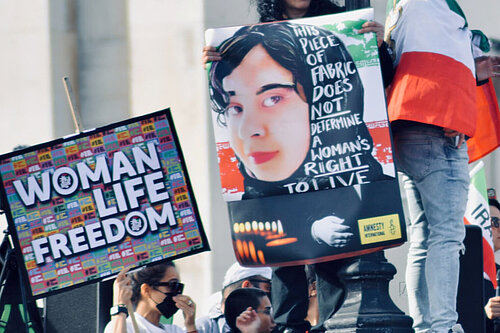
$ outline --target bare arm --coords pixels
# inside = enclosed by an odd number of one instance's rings
[[[113,285],[113,305],[124,305],[131,309],[132,308],[131,304],[132,290],[131,279],[127,275],[129,268],[124,268],[118,275]],[[127,317],[125,313],[121,313],[116,315],[112,316],[113,330],[114,333],[127,333],[127,326],[126,321]]]
[[[492,77],[500,77],[500,56],[484,56],[475,59],[476,71],[477,80],[482,81],[486,80]]]
[[[367,21],[369,22],[365,22],[362,26],[362,29],[359,30],[358,33],[363,33],[372,32],[376,33],[377,39],[377,45],[379,48],[382,44],[384,40],[384,26],[381,24],[375,21]]]
[[[204,46],[202,50],[202,54],[201,61],[204,69],[205,67],[206,69],[206,64],[209,62],[222,60],[219,52],[217,52],[215,47],[211,46]]]

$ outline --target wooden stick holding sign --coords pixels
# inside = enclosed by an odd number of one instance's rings
[[[138,325],[135,317],[134,310],[132,304],[128,304],[127,307],[129,314],[131,318],[132,323],[134,331],[134,333],[140,333]]]
[[[76,132],[81,133],[83,130],[81,123],[81,119],[80,116],[79,111],[74,100],[73,91],[68,77],[64,76],[62,80],[64,85],[66,94],[72,115],[76,131]]]

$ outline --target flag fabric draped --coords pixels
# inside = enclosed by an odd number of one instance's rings
[[[495,289],[497,287],[496,276],[496,268],[494,254],[494,248],[492,239],[489,208],[487,192],[486,177],[484,168],[484,164],[481,160],[470,172],[470,176],[471,180],[469,190],[468,201],[464,218],[464,223],[466,224],[479,226],[482,230],[483,262],[484,277],[492,282]]]
[[[467,141],[469,161],[471,163],[485,156],[500,146],[500,113],[498,101],[492,81],[489,79],[487,83],[477,87],[477,116],[476,120],[477,128],[473,137]]]
[[[388,112],[391,121],[400,120],[407,120],[430,124],[459,131],[472,138],[476,128],[476,90],[475,67],[472,51],[472,33],[467,27],[466,19],[450,7],[446,1],[408,0],[388,0],[392,5],[386,24],[386,40],[394,47],[396,71],[388,98]],[[439,112],[431,112],[427,110],[439,110]]]
[[[468,142],[469,162],[474,162],[485,156],[500,146],[500,112],[497,97],[491,80],[477,87],[473,52],[477,56],[490,50],[488,38],[479,30],[469,30],[467,19],[456,0],[387,0],[386,42],[393,46],[396,56],[395,62],[397,68],[388,97],[388,111],[390,120],[408,120],[431,124],[456,130],[471,138]],[[439,110],[439,112],[421,112],[428,109]]]

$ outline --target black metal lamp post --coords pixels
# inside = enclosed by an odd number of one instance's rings
[[[336,333],[414,333],[412,326],[413,320],[399,309],[390,298],[388,288],[389,283],[393,278],[396,272],[395,267],[386,260],[383,250],[375,253],[353,258],[339,272],[340,277],[346,284],[346,298],[342,306],[330,319],[326,320],[324,325],[327,332]],[[345,0],[346,11],[369,7],[371,0]]]
[[[375,253],[354,258],[342,268],[339,274],[346,286],[346,298],[340,309],[329,319],[325,323],[326,332],[337,333],[410,333],[415,331],[411,328],[413,320],[406,315],[394,304],[389,295],[388,286],[396,272],[395,267],[386,260],[383,250]]]

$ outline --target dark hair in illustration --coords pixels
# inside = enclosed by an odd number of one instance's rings
[[[212,109],[218,113],[218,120],[220,124],[225,125],[224,115],[229,102],[229,95],[223,88],[222,81],[226,76],[230,75],[235,68],[239,66],[246,54],[257,45],[262,45],[269,55],[282,66],[291,72],[293,76],[296,92],[298,83],[305,87],[311,85],[310,75],[305,65],[305,58],[300,52],[300,46],[297,38],[293,35],[293,31],[290,24],[276,23],[267,25],[257,25],[244,27],[239,30],[230,38],[226,40],[219,46],[218,50],[221,54],[223,60],[213,63],[210,73],[210,89]]]
[[[258,13],[260,22],[270,22],[284,20],[285,8],[284,0],[254,0],[255,5]],[[338,13],[343,11],[343,7],[338,6],[329,0],[311,0],[311,2],[308,10],[304,17],[310,17],[322,15]]]
[[[260,289],[256,288],[239,288],[230,293],[225,302],[225,308],[224,313],[227,324],[231,328],[231,332],[241,332],[236,326],[236,318],[249,307],[252,307],[256,312],[260,304],[262,298],[268,296],[265,292]]]
[[[336,130],[315,135],[323,147],[336,147],[338,155],[334,158],[344,155],[338,149],[339,144],[350,145],[349,142],[357,142],[360,154],[355,157],[364,165],[368,165],[367,181],[379,180],[382,173],[381,165],[371,156],[373,141],[363,120],[364,91],[361,79],[351,56],[341,40],[329,30],[314,26],[294,24],[286,22],[246,26],[240,29],[231,37],[227,39],[218,47],[222,60],[212,63],[209,75],[210,94],[212,110],[217,113],[218,122],[225,127],[225,113],[230,100],[229,95],[223,88],[223,79],[239,66],[246,54],[257,45],[261,45],[273,60],[292,73],[295,89],[298,94],[298,86],[302,86],[309,109],[310,127],[326,118],[335,118],[340,115],[348,113],[360,120],[357,124],[342,125]],[[249,176],[240,162],[240,171],[245,179],[245,198],[250,198],[283,193],[289,193],[284,184],[300,182],[311,183],[314,178],[316,188],[331,188],[325,176],[317,178],[315,174],[305,174],[304,167],[307,163],[319,162],[318,158],[308,154],[302,164],[289,178],[276,182],[261,181]],[[318,37],[326,39],[335,45],[324,49],[324,57],[331,70],[321,77],[313,78],[311,71],[316,66],[308,65],[300,40],[309,42]],[[318,108],[325,104],[334,105],[339,112],[330,109],[326,117],[318,117]],[[338,99],[334,104],[331,97],[327,97],[325,93],[320,97],[315,89],[336,89],[334,98]],[[312,31],[311,35],[297,36],[295,32],[304,29]],[[311,138],[307,138],[311,150],[313,146]]]

